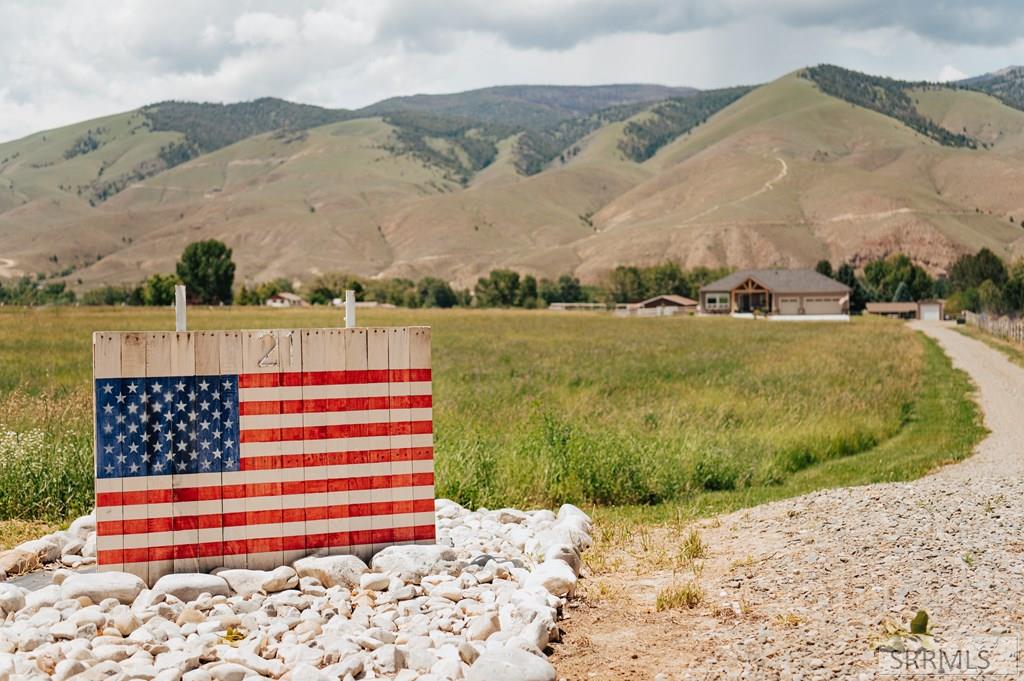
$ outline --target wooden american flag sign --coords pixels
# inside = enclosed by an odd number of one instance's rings
[[[306,555],[355,554],[366,560],[386,545],[435,542],[430,328],[426,327],[169,332],[97,332],[93,338],[94,363],[97,561],[100,568],[134,573],[150,584],[167,573],[207,571],[220,566],[270,570]]]

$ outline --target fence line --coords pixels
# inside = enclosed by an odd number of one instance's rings
[[[967,324],[974,326],[991,335],[1024,345],[1024,321],[1011,319],[1006,317],[994,317],[984,314],[976,314],[965,310],[965,319]]]

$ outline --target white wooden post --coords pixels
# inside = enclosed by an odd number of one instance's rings
[[[354,290],[345,290],[345,316],[346,328],[354,328],[356,325],[355,300],[355,294]]]
[[[183,285],[175,285],[175,310],[176,332],[183,332],[187,330],[186,315],[186,287]]]

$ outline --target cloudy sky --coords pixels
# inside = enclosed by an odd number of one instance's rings
[[[1017,1],[933,0],[559,0],[279,0],[176,0],[170,3],[147,0],[0,0],[0,140],[166,99],[233,101],[270,95],[333,107],[358,107],[395,94],[450,92],[496,84],[529,83],[578,84],[645,82],[706,87],[763,82],[804,65],[825,62],[908,79],[949,79],[1024,62],[1024,15]]]

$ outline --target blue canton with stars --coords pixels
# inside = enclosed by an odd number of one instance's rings
[[[134,477],[152,475],[181,475],[239,470],[239,419],[237,375],[216,375],[105,379],[95,380],[97,478]]]

